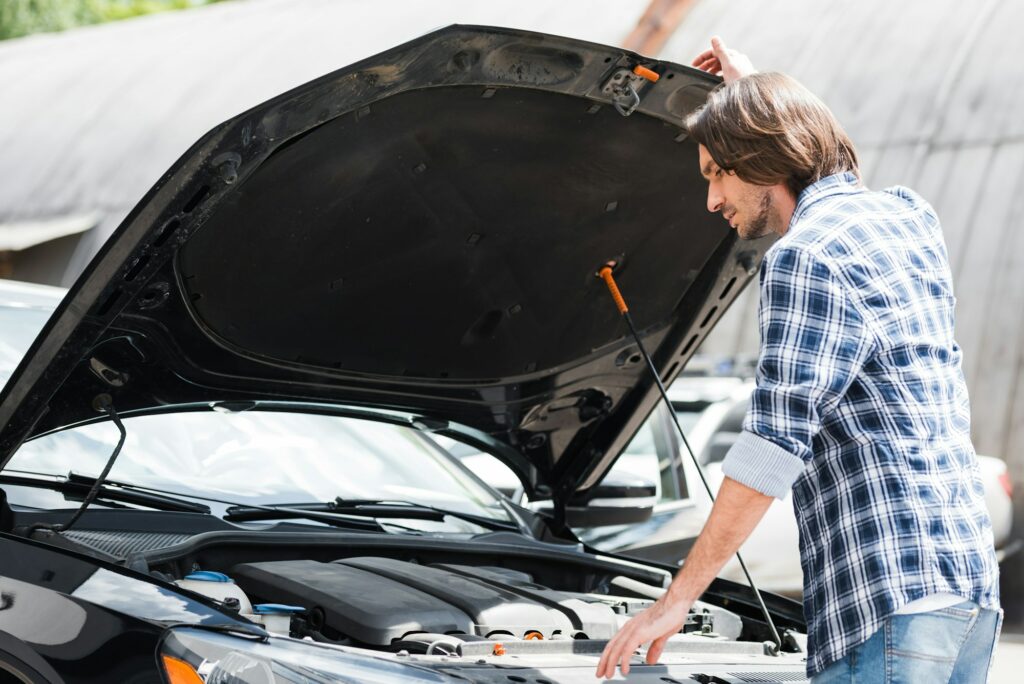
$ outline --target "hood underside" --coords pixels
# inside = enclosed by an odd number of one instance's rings
[[[706,212],[696,147],[681,128],[682,117],[701,103],[718,80],[691,69],[598,45],[511,30],[451,26],[297,88],[218,126],[189,150],[141,201],[85,272],[32,347],[0,398],[0,463],[26,438],[97,418],[96,398],[107,394],[121,415],[226,402],[300,402],[395,410],[417,417],[419,424],[475,442],[506,461],[523,480],[531,497],[565,496],[594,484],[637,430],[657,400],[656,388],[596,270],[610,259],[618,262],[616,278],[663,379],[670,382],[753,273],[768,243],[741,243],[721,219]],[[613,106],[613,91],[638,64],[659,73],[657,82],[633,78],[640,105],[627,117]]]

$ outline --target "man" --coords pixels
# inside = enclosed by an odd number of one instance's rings
[[[998,569],[974,451],[969,438],[969,404],[961,367],[961,352],[953,338],[954,300],[949,267],[938,219],[926,201],[904,187],[874,193],[861,186],[854,146],[826,106],[797,82],[781,74],[756,74],[745,56],[730,50],[716,37],[693,64],[726,80],[685,123],[698,146],[700,170],[708,182],[708,210],[721,213],[742,239],[781,235],[766,254],[760,276],[760,355],[753,401],[742,434],[723,462],[724,480],[707,523],[665,596],[626,624],[604,650],[596,675],[612,677],[618,665],[625,676],[635,649],[650,641],[646,662],[656,663],[669,636],[679,631],[691,606],[755,527],[771,503],[792,491],[799,525],[808,639],[807,673],[816,682],[984,682],[999,626]]]

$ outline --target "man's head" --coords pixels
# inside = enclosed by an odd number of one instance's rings
[[[744,239],[752,239],[773,233],[784,234],[801,190],[824,177],[847,170],[859,174],[856,152],[852,143],[830,110],[813,94],[792,78],[779,73],[756,73],[733,81],[714,90],[705,105],[690,115],[686,122],[690,137],[699,144],[701,173],[709,180],[708,207],[711,212],[720,211]]]

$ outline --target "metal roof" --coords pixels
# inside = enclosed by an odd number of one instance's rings
[[[160,13],[129,20],[0,42],[0,88],[5,104],[0,110],[0,225],[15,231],[27,223],[57,220],[70,215],[97,214],[102,217],[97,228],[83,238],[63,280],[68,286],[139,198],[190,145],[213,126],[281,92],[444,25],[454,23],[511,26],[616,45],[633,29],[648,0],[562,0],[558,3],[388,0],[238,0],[179,12]]]

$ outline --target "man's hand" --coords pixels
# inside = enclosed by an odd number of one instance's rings
[[[744,54],[727,47],[720,37],[714,36],[711,40],[711,48],[703,52],[693,60],[692,66],[715,75],[721,75],[726,83],[730,82],[756,72],[749,58]]]
[[[665,594],[649,608],[626,623],[605,648],[596,672],[597,677],[613,678],[617,665],[624,676],[628,674],[633,653],[643,643],[651,642],[645,661],[653,665],[659,660],[668,639],[682,628],[691,605],[704,591],[726,562],[739,548],[764,515],[773,500],[771,497],[738,482],[729,477],[724,477],[718,496],[703,530],[695,542],[682,568]]]
[[[667,593],[651,606],[628,621],[606,646],[596,672],[597,677],[611,678],[615,676],[616,665],[619,667],[623,676],[629,675],[630,660],[635,650],[643,643],[651,642],[646,657],[646,663],[653,665],[658,661],[668,638],[679,631],[683,626],[687,617],[691,602],[684,599],[672,600]]]

